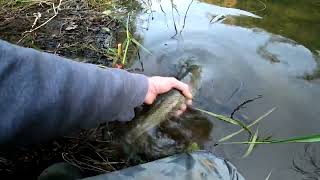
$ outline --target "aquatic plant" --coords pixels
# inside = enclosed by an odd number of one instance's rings
[[[258,118],[250,124],[246,127],[248,128],[250,128],[254,125],[258,123],[269,115],[275,110],[277,109],[275,108],[273,108],[266,113]],[[244,129],[240,129],[240,130],[235,132],[220,139],[219,142],[223,142],[228,140],[244,131]]]
[[[295,143],[313,143],[320,142],[320,134],[309,135],[297,137],[293,137],[285,139],[272,139],[269,137],[264,138],[260,139],[258,135],[258,127],[254,135],[251,131],[250,129],[253,125],[257,124],[263,119],[273,112],[276,108],[273,108],[258,118],[250,124],[248,125],[245,124],[239,120],[235,119],[222,115],[207,111],[204,110],[199,108],[194,108],[194,109],[207,114],[210,116],[214,117],[217,119],[227,123],[241,127],[241,129],[222,138],[217,142],[224,145],[233,144],[248,144],[248,148],[244,155],[242,157],[244,158],[249,156],[256,146],[258,144],[274,144]],[[239,134],[244,131],[249,134],[249,140],[247,141],[233,142],[224,142]]]
[[[273,140],[255,141],[254,142],[250,141],[234,142],[227,142],[222,144],[275,144],[292,143],[313,143],[320,142],[320,134],[314,134],[312,135],[301,136],[284,139]]]
[[[244,158],[249,156],[253,150],[255,146],[254,142],[255,143],[257,141],[258,137],[258,129],[257,127],[256,133],[251,137],[250,142],[252,142],[251,145],[250,143],[246,152],[242,157]]]
[[[249,129],[247,125],[245,125],[242,121],[235,119],[233,119],[229,117],[222,115],[211,112],[198,108],[193,108],[201,112],[205,113],[218,119],[228,123],[231,124],[240,126],[243,130],[247,131],[251,136],[252,133],[250,129]]]
[[[134,38],[130,32],[129,27],[130,17],[130,13],[129,13],[127,18],[126,25],[126,38],[123,43],[124,44],[118,44],[117,55],[117,57],[113,63],[115,65],[119,59],[122,59],[121,64],[124,65],[127,63],[127,56],[130,44],[132,43],[139,48],[143,49],[146,52],[150,54],[153,54],[140,43]],[[125,46],[125,48],[124,49],[121,47]],[[122,55],[123,53],[123,57]]]

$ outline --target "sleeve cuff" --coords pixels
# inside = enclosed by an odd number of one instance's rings
[[[124,88],[124,93],[128,99],[129,100],[124,100],[128,103],[126,105],[125,103],[123,108],[124,112],[120,113],[117,119],[119,121],[129,121],[134,118],[134,108],[139,106],[143,104],[147,93],[149,84],[148,83],[148,77],[144,75],[140,74],[130,73],[128,71],[127,77],[124,83],[125,83]]]

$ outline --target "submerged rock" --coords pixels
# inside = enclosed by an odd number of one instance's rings
[[[78,179],[82,178],[82,174],[80,169],[70,164],[63,162],[59,163],[57,163],[50,166],[46,169],[39,175],[38,180],[71,180]]]

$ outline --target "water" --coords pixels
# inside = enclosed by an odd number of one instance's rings
[[[246,106],[246,108],[236,113],[236,117],[248,123],[272,108],[278,108],[259,125],[259,134],[265,136],[272,135],[274,139],[319,133],[320,110],[317,105],[320,100],[320,72],[318,63],[320,54],[320,0],[277,1],[249,0],[209,0],[197,1],[181,0],[173,1],[173,6],[170,0],[154,0],[145,3],[145,10],[136,19],[137,35],[141,37],[144,46],[151,51],[152,55],[141,51],[140,58],[144,69],[144,73],[150,75],[175,75],[179,65],[185,61],[189,61],[202,67],[204,76],[201,89],[195,100],[194,105],[210,111],[229,115],[235,107],[248,99],[262,95],[263,97]],[[308,176],[317,176],[315,169],[320,169],[313,165],[309,157],[316,159],[320,148],[319,144],[314,144],[307,148],[304,144],[260,145],[255,150],[248,158],[241,158],[246,148],[244,145],[220,145],[214,148],[213,144],[220,138],[237,130],[237,128],[210,118],[215,127],[211,130],[209,139],[202,143],[203,148],[213,151],[218,155],[230,160],[248,180],[264,179],[272,169],[271,179],[302,179]],[[310,172],[304,175],[294,170],[294,164]],[[239,136],[233,140],[244,140],[245,136]],[[137,63],[133,66],[141,69],[141,63]]]

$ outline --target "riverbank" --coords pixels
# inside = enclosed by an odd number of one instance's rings
[[[122,41],[126,30],[125,25],[128,12],[134,11],[139,8],[139,4],[135,2],[102,0],[104,1],[90,0],[81,0],[77,1],[65,0],[48,0],[44,1],[40,0],[25,1],[3,0],[0,3],[0,38],[21,46],[28,47],[63,56],[76,60],[109,66],[114,57],[113,49]],[[130,8],[126,7],[130,2]]]
[[[114,52],[118,43],[122,43],[126,28],[124,25],[126,21],[128,10],[126,1],[94,0],[81,0],[77,1],[67,0],[34,0],[28,1],[2,0],[0,3],[0,38],[15,44],[66,57],[77,61],[95,64],[110,67],[115,59],[117,58]],[[0,171],[1,177],[29,177],[26,179],[35,179],[46,168],[54,163],[61,162],[67,162],[81,168],[86,176],[118,170],[131,165],[127,158],[121,155],[117,147],[117,142],[114,140],[115,134],[114,124],[105,124],[95,129],[81,131],[80,133],[39,144],[26,147],[15,147],[0,151]],[[131,2],[130,12],[139,7],[138,3]]]

